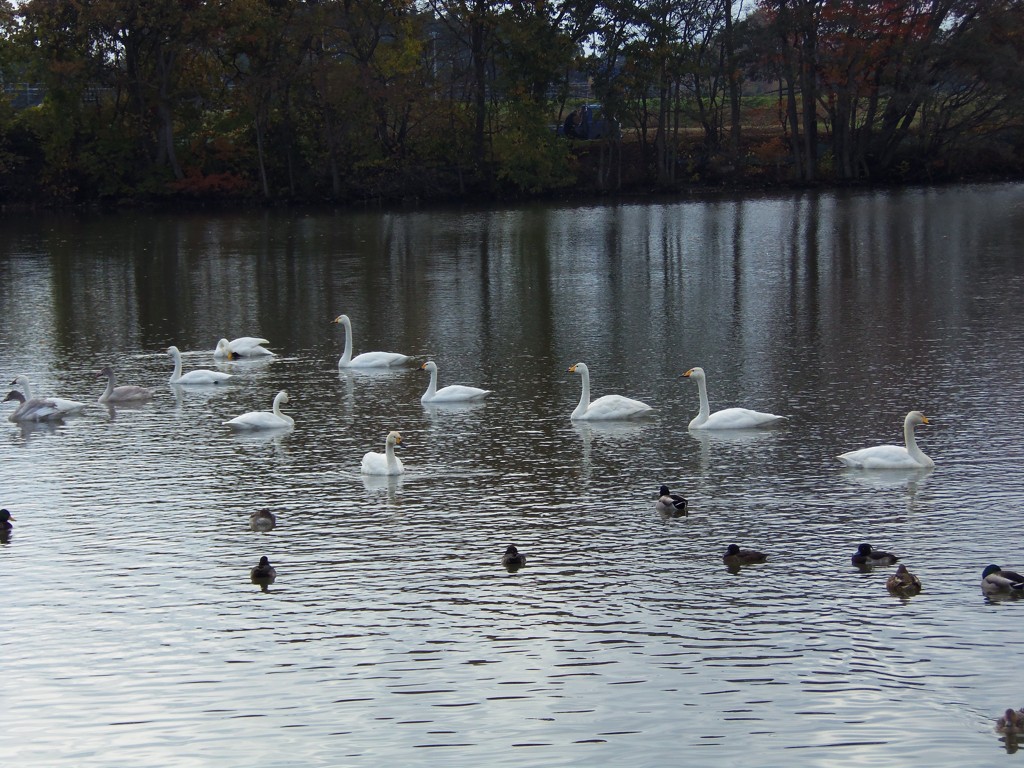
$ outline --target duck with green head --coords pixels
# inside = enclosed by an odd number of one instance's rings
[[[983,571],[981,587],[986,594],[1011,594],[1024,595],[1024,576],[1016,572],[1002,569],[999,565],[990,564]]]

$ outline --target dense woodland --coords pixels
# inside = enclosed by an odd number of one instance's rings
[[[936,181],[983,175],[1024,177],[1024,0],[765,0],[744,3],[715,0],[31,0],[16,4],[1,0],[0,203],[57,205],[235,201],[264,204],[406,200],[447,200],[692,189],[705,186]],[[597,141],[566,138],[554,130],[583,102],[599,104],[619,128]]]

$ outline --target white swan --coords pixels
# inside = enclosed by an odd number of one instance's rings
[[[38,400],[44,400],[56,407],[62,416],[79,413],[86,408],[86,404],[78,401],[55,397],[45,397]],[[12,386],[21,386],[26,401],[30,403],[34,399],[29,381],[25,375],[18,375],[11,383]]]
[[[343,325],[345,329],[345,344],[343,353],[338,363],[338,367],[390,367],[402,365],[409,361],[412,357],[398,353],[374,351],[360,354],[352,358],[352,334],[351,321],[347,315],[341,314],[331,322]]]
[[[420,366],[420,370],[426,370],[430,372],[430,382],[427,390],[421,397],[421,403],[446,403],[471,401],[483,399],[491,391],[475,387],[460,385],[450,385],[437,390],[438,369],[434,361],[427,361]]]
[[[285,390],[280,390],[273,400],[272,411],[256,411],[248,412],[222,423],[234,429],[243,430],[276,429],[294,426],[294,420],[289,416],[281,412],[280,408],[281,404],[289,402],[289,396]]]
[[[921,424],[930,424],[929,420],[922,412],[914,410],[908,413],[904,420],[904,432],[905,446],[891,445],[881,445],[843,453],[837,457],[840,462],[849,467],[864,469],[917,469],[934,467],[934,461],[918,448],[914,435],[914,427]]]
[[[738,407],[729,408],[711,413],[707,393],[705,371],[699,367],[694,367],[682,375],[697,383],[699,392],[700,404],[700,412],[688,425],[689,429],[745,429],[756,428],[770,425],[783,421],[787,417]]]
[[[371,475],[399,475],[404,473],[404,467],[400,459],[396,457],[394,451],[396,446],[401,444],[401,434],[396,431],[392,431],[387,435],[385,453],[368,452],[363,456],[361,464],[361,473]]]
[[[570,416],[571,420],[618,420],[634,418],[645,415],[653,411],[650,406],[640,401],[619,395],[605,395],[590,403],[590,387],[589,370],[585,363],[580,362],[568,368],[568,372],[579,372],[582,378],[582,390],[580,402]]]
[[[169,384],[186,385],[213,385],[225,383],[232,378],[231,374],[202,369],[193,370],[182,375],[182,366],[180,350],[172,344],[166,351],[174,359],[174,370],[169,380]]]
[[[98,399],[98,403],[125,403],[142,402],[150,399],[153,394],[153,389],[134,385],[126,385],[116,386],[116,378],[112,367],[106,366],[96,374],[96,378],[107,377],[107,387]]]
[[[16,410],[9,415],[8,420],[12,422],[35,422],[60,420],[64,415],[50,399],[36,399],[26,400],[24,394],[16,390],[12,390],[2,402],[14,401],[18,403]]]
[[[229,341],[225,337],[219,340],[214,351],[214,358],[219,359],[234,359],[248,357],[259,357],[274,356],[273,352],[262,346],[271,343],[267,340],[255,337],[240,337]]]

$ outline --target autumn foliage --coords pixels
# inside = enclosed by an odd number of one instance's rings
[[[29,0],[18,5],[0,0],[0,71],[7,91],[0,101],[0,202],[90,203],[100,201],[344,202],[369,199],[455,199],[605,192],[634,188],[679,189],[697,185],[887,181],[955,178],[966,172],[1019,174],[1024,165],[1024,11],[1012,0],[760,0],[751,14],[733,17],[723,0],[587,0],[583,2],[464,0]],[[575,106],[595,101],[622,129],[597,142],[566,140],[554,130]]]

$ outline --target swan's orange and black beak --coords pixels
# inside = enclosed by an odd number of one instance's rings
[[[683,374],[684,377],[690,377],[693,371],[693,369],[690,369]]]
[[[419,366],[420,371],[421,370],[425,370],[426,366],[426,363],[424,363]]]
[[[567,372],[575,372],[577,366],[574,364],[567,369]]]
[[[930,422],[927,416],[922,416],[922,420],[923,424],[930,425]]]

